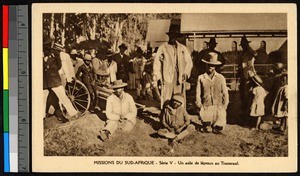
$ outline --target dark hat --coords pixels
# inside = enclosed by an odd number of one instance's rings
[[[103,57],[109,57],[113,55],[114,55],[114,54],[111,49],[105,49],[100,51],[100,55]]]
[[[49,37],[44,37],[43,40],[43,45],[47,45],[51,44],[54,40],[53,38]]]
[[[180,35],[181,37],[180,28],[180,22],[182,22],[178,19],[172,19],[171,22],[169,29],[169,31],[165,33],[168,35],[174,35],[179,37]]]
[[[217,40],[213,37],[211,37],[208,43],[209,44],[219,44],[215,41]]]
[[[123,83],[122,79],[118,80],[113,81],[112,85],[108,88],[115,89],[122,88],[127,86],[127,83]]]
[[[143,53],[143,49],[142,51],[141,47],[137,47],[136,52],[139,53]]]
[[[119,44],[119,48],[122,48],[127,49],[127,47],[123,42],[120,46]]]
[[[241,39],[240,46],[243,44],[248,44],[252,41],[248,41],[246,37],[244,35]]]
[[[111,49],[105,48],[107,49],[103,49],[98,52],[96,56],[100,59],[103,59],[113,56],[114,53],[113,53]]]
[[[212,65],[219,65],[223,64],[219,61],[218,60],[218,54],[214,52],[209,52],[207,56],[208,57],[206,57],[203,59],[202,60],[204,63]]]

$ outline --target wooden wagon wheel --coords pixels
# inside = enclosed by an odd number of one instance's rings
[[[71,83],[68,83],[65,88],[66,89],[66,93],[69,98],[71,101],[75,109],[80,112],[81,112],[83,116],[88,110],[90,106],[91,98],[89,92],[87,88],[83,83],[78,80],[76,80]]]

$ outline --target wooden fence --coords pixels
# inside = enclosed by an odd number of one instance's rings
[[[238,70],[238,65],[236,64],[226,64],[228,65],[224,65],[221,72],[223,72],[222,73],[226,79],[227,86],[229,87],[231,91],[238,91],[239,79],[237,74]],[[263,86],[267,89],[269,89],[272,85],[272,79],[270,79],[270,72],[273,68],[273,64],[255,64],[254,66],[257,73],[262,79],[264,82]]]

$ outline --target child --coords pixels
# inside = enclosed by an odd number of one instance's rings
[[[257,118],[256,125],[255,129],[258,130],[261,122],[261,118],[265,113],[265,108],[264,101],[267,94],[266,90],[262,87],[263,82],[259,76],[257,75],[252,75],[251,78],[250,87],[251,85],[250,91],[252,92],[253,96],[252,102],[250,108],[250,115],[251,117],[255,117]]]
[[[287,81],[287,72],[283,72],[281,76],[281,81],[282,85],[279,89],[276,95],[276,97],[272,107],[272,112],[277,119],[279,119],[280,123],[280,127],[275,129],[281,132],[285,132],[287,125],[288,108],[288,104]]]
[[[130,59],[129,62],[128,66],[129,68],[128,67],[129,73],[128,72],[129,76],[129,80],[128,82],[129,82],[128,84],[129,90],[134,90],[136,86],[135,83],[135,77],[134,64],[135,60],[134,59]]]
[[[163,108],[161,116],[162,120],[163,129],[158,130],[158,134],[167,138],[171,140],[171,141],[170,145],[174,145],[175,142],[182,139],[188,135],[193,131],[196,130],[194,126],[190,124],[190,117],[188,113],[186,112],[184,104],[184,98],[183,94],[174,94],[172,98],[167,105]]]
[[[272,107],[276,97],[276,95],[279,89],[282,85],[281,78],[282,73],[285,71],[284,66],[284,64],[280,62],[276,62],[275,64],[274,62],[274,69],[270,71],[270,77],[273,81],[272,80],[272,85],[270,89],[270,93],[268,95],[266,99],[267,100],[266,104],[267,108],[266,109],[266,113],[271,115],[272,113]]]
[[[91,112],[94,112],[95,109],[101,109],[98,107],[97,88],[95,82],[95,75],[92,66],[91,62],[92,60],[92,56],[89,54],[85,54],[84,59],[84,64],[79,67],[76,76],[76,78],[83,82],[83,84],[87,87],[92,99],[90,109]]]
[[[153,64],[154,58],[152,57],[153,58],[149,58],[145,64],[143,76],[143,81],[144,79],[143,83],[142,88],[143,86],[142,93],[144,96],[145,94],[145,98],[148,99],[153,99],[153,93],[152,95],[153,84],[152,86],[153,79],[152,81],[153,75],[152,77],[153,69]]]
[[[134,67],[135,77],[135,82],[136,86],[137,94],[138,99],[142,99],[145,98],[144,92],[143,91],[143,87],[142,87],[144,79],[143,78],[144,67],[147,60],[144,58],[142,49],[139,46],[136,51],[137,53],[137,57],[134,58],[133,67]]]

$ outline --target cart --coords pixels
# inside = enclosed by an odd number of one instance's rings
[[[81,113],[83,115],[87,112],[90,106],[91,98],[91,97],[87,88],[81,81],[77,80],[67,84],[65,87],[66,93],[68,97],[71,101],[75,109]]]
[[[87,88],[81,81],[77,80],[67,84],[65,88],[67,96],[71,101],[75,109],[81,113],[83,115],[87,113],[90,106],[91,101],[91,97],[89,92]],[[97,88],[97,94],[98,98],[103,100],[106,101],[109,96],[113,93],[113,90],[106,87],[107,86],[102,86],[98,85]],[[145,107],[145,105],[137,103],[135,103],[138,110],[144,109]]]

